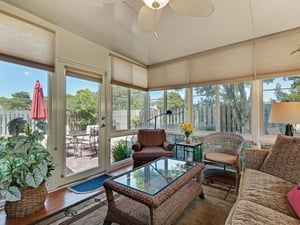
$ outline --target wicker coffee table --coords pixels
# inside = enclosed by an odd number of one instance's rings
[[[104,225],[108,225],[114,222],[123,225],[156,225],[160,224],[162,225],[173,224],[190,202],[196,197],[204,198],[201,182],[201,173],[204,166],[202,163],[192,162],[188,162],[167,158],[162,158],[135,169],[105,181],[104,185],[108,202],[108,209]],[[117,192],[119,197],[114,197]]]

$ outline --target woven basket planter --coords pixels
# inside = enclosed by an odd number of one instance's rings
[[[44,207],[44,203],[47,197],[48,192],[45,186],[45,182],[44,182],[36,188],[28,187],[23,187],[20,189],[22,194],[22,198],[20,201],[12,202],[8,202],[8,200],[5,204],[5,210],[7,217],[11,218],[14,217],[23,217],[27,215],[31,214],[43,208]]]

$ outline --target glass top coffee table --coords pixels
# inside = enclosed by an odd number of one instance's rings
[[[172,224],[176,220],[187,205],[197,196],[204,198],[201,182],[201,173],[204,166],[200,163],[177,160],[169,158],[161,158],[143,166],[127,172],[118,176],[105,181],[104,185],[108,202],[108,212],[104,224],[110,224],[114,222],[121,224],[152,224]]]

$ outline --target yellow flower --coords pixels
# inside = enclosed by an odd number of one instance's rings
[[[186,135],[184,136],[188,136],[193,133],[194,130],[192,124],[188,123],[183,123],[185,124],[180,124],[181,133],[182,132]]]

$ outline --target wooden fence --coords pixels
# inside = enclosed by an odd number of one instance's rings
[[[0,110],[0,136],[5,136],[9,135],[7,127],[8,122],[15,118],[22,117],[23,119],[28,121],[31,122],[30,115],[30,111],[26,111],[12,110]]]
[[[215,114],[216,110],[215,106],[193,105],[193,114],[194,128],[197,130],[201,130],[214,131],[216,128],[216,119]],[[117,126],[117,129],[126,129],[128,128],[127,124],[130,123],[132,128],[137,127],[144,127],[145,123],[143,120],[145,111],[141,110],[131,110],[131,118],[128,122],[127,110],[121,110],[117,111],[113,111],[113,126]],[[179,124],[186,122],[184,118],[184,108],[176,108],[171,110],[173,115],[167,116],[163,116],[157,117],[156,124],[157,128],[164,127],[164,122],[166,118],[167,124],[167,130],[179,130]],[[236,120],[233,115],[232,109],[228,106],[221,106],[220,115],[221,113],[220,126],[224,132],[228,131],[229,132],[240,132],[241,126]],[[30,111],[6,110],[0,110],[0,136],[8,135],[7,125],[9,121],[17,117],[21,117],[31,122],[30,116]],[[265,133],[268,134],[268,130],[273,125],[268,123],[269,114],[271,109],[270,104],[264,104],[264,123]],[[150,118],[152,118],[156,115],[159,115],[165,112],[157,109],[151,109]],[[74,123],[72,123],[70,118],[67,118],[68,123],[67,127],[74,127]],[[154,127],[154,119],[149,121],[149,127]],[[284,129],[281,126],[280,129]]]

